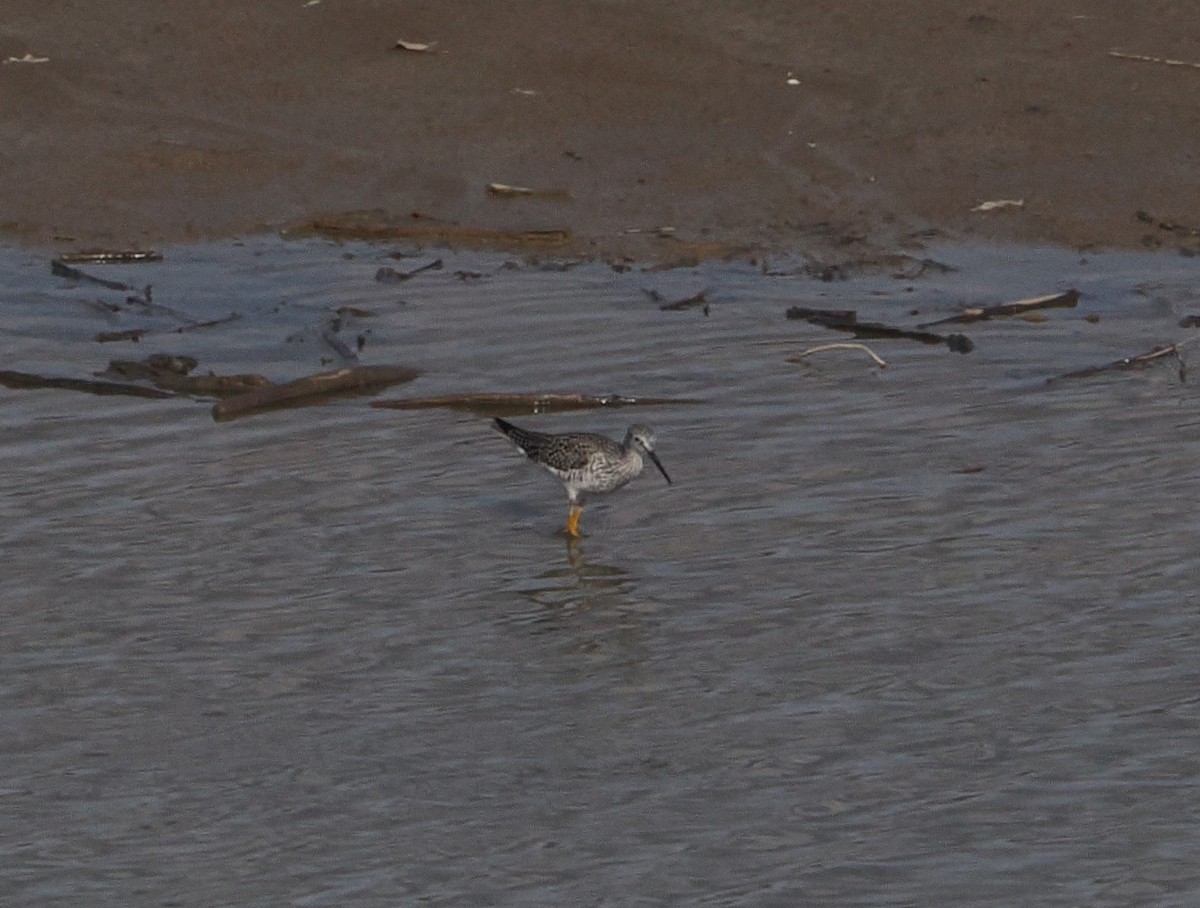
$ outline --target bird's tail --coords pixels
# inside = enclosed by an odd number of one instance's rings
[[[496,428],[506,436],[527,456],[531,458],[536,456],[545,438],[543,434],[520,428],[496,416],[493,421]]]

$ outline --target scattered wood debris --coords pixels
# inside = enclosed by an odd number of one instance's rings
[[[953,316],[930,322],[922,323],[916,327],[923,329],[943,324],[958,323],[971,323],[995,318],[1024,315],[1032,311],[1053,308],[1074,308],[1080,299],[1080,293],[1074,289],[1069,289],[1064,292],[984,307],[970,307]]]
[[[810,323],[831,329],[851,332],[858,339],[878,339],[893,338],[914,340],[926,344],[945,344],[952,352],[967,353],[974,349],[973,341],[961,333],[945,335],[917,329],[912,329],[872,322],[859,322],[855,310],[835,310],[817,309],[795,306],[786,310],[786,318],[794,320],[804,320]]]
[[[340,395],[373,393],[386,387],[414,380],[420,373],[418,369],[402,366],[361,366],[311,375],[283,384],[274,384],[226,399],[214,405],[212,413],[215,420],[232,419],[283,407],[312,405]]]
[[[1174,221],[1161,219],[1143,210],[1138,210],[1134,216],[1141,222],[1154,225],[1160,230],[1189,238],[1200,237],[1200,227],[1184,224]]]
[[[467,393],[455,395],[375,401],[371,402],[372,407],[388,409],[411,410],[442,408],[471,413],[485,417],[532,415],[590,409],[635,406],[688,404],[703,403],[699,399],[634,397],[612,394],[597,396],[574,393]]]

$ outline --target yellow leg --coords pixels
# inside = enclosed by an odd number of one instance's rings
[[[580,538],[579,524],[581,515],[584,507],[575,505],[569,506],[567,521],[565,529],[566,534],[573,538]]]

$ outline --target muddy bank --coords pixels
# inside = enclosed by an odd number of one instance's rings
[[[1051,10],[1034,0],[963,5],[945,0],[908,4],[760,2],[583,3],[461,4],[278,0],[259,3],[99,0],[77,8],[11,0],[0,28],[0,93],[6,112],[0,151],[0,226],[8,236],[36,244],[148,244],[302,225],[327,215],[372,209],[391,223],[410,221],[433,241],[504,246],[506,236],[561,234],[570,253],[702,256],[729,249],[772,248],[814,252],[901,247],[934,236],[1132,247],[1194,243],[1197,222],[1200,69],[1164,61],[1200,61],[1190,11],[1182,4],[1101,4]],[[396,49],[397,39],[433,45],[424,51]],[[971,211],[995,199],[1022,205]],[[492,183],[533,193],[487,190]]]

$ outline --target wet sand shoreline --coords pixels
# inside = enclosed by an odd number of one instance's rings
[[[82,11],[12,0],[0,29],[0,97],[8,110],[0,152],[0,232],[12,241],[51,246],[142,246],[330,223],[379,225],[448,245],[511,247],[604,257],[688,258],[760,250],[849,258],[917,246],[931,238],[1195,251],[1199,224],[1200,69],[1165,61],[1200,61],[1189,12],[1178,5],[1102,3],[1050,11],[1037,2],[874,4],[768,0],[749,10],[736,3],[474,3],[278,2],[92,2]],[[488,192],[492,182],[538,190],[533,196]],[[395,49],[397,39],[433,44],[424,52]],[[971,210],[996,199],[1023,203],[987,211]]]

